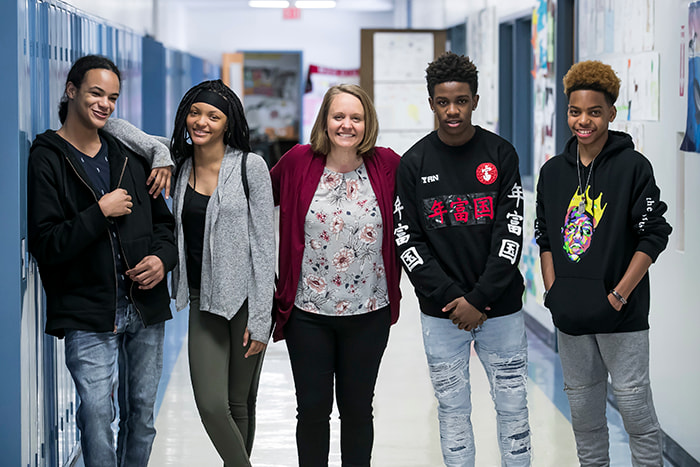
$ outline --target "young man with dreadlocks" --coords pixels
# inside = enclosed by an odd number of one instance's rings
[[[550,309],[557,331],[559,351],[580,463],[584,466],[609,465],[606,407],[608,375],[629,437],[633,466],[663,466],[661,432],[652,401],[649,378],[649,316],[650,297],[648,268],[665,248],[672,229],[663,216],[668,207],[660,198],[650,162],[635,150],[631,136],[607,129],[616,116],[615,103],[621,83],[610,66],[597,61],[586,61],[573,65],[563,79],[568,102],[568,124],[573,134],[562,153],[548,161],[541,169],[537,190],[537,212],[535,236],[540,249],[546,306]]]
[[[468,58],[447,52],[428,65],[426,75],[430,106],[438,120],[439,128],[420,140],[402,156],[397,175],[397,196],[394,208],[395,240],[399,254],[419,300],[424,344],[430,374],[437,401],[443,459],[448,467],[475,466],[475,449],[471,420],[469,361],[472,342],[487,373],[497,413],[499,444],[503,466],[526,466],[530,464],[530,433],[526,395],[527,373],[527,346],[522,307],[523,279],[518,269],[522,243],[523,217],[523,198],[517,154],[512,145],[495,134],[472,124],[471,117],[478,104],[476,67]]]

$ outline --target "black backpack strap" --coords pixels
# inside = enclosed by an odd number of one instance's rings
[[[242,181],[243,187],[248,204],[249,206],[249,198],[250,194],[249,189],[247,175],[247,160],[248,154],[247,152],[243,152],[241,164],[241,171]]]

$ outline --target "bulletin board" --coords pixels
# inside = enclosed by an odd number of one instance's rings
[[[587,60],[599,60],[610,65],[621,80],[620,94],[616,102],[617,118],[610,126],[611,129],[624,131],[632,135],[637,150],[644,152],[645,139],[644,134],[644,122],[660,121],[660,55],[655,50],[655,0],[610,0],[603,2],[592,0],[581,0],[577,7],[577,21],[580,29],[591,32],[578,38],[578,61]]]
[[[436,122],[428,103],[428,94],[425,79],[425,69],[432,60],[444,52],[446,47],[447,31],[441,30],[362,29],[361,34],[361,55],[360,84],[373,100],[377,112],[380,128],[378,145],[390,147],[401,155],[421,138],[436,128]]]

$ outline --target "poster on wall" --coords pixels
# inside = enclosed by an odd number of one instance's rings
[[[553,56],[554,50],[553,37],[555,4],[551,1],[541,0],[539,6],[533,11],[532,26],[533,68],[532,73],[534,77],[534,160],[535,173],[548,160],[556,154],[555,127],[555,108],[556,98],[555,94],[556,84],[554,78]]]
[[[483,9],[467,18],[467,54],[477,67],[479,76],[478,94],[480,95],[479,110],[473,116],[474,123],[493,130],[497,126],[498,116],[498,51],[498,19],[495,7]]]
[[[380,126],[378,145],[390,147],[400,154],[406,151],[420,138],[435,128],[434,118],[428,104],[428,95],[425,83],[425,68],[433,60],[434,50],[434,37],[432,33],[379,32],[374,34],[373,45],[374,91],[374,101]]]
[[[389,82],[424,81],[426,65],[432,61],[434,52],[434,42],[432,33],[374,33],[374,82]]]
[[[615,104],[618,120],[635,121],[659,121],[659,82],[660,76],[659,55],[656,51],[636,54],[606,59],[601,60],[610,65],[621,80],[619,96]]]
[[[423,83],[375,83],[374,91],[375,95],[374,103],[377,113],[382,116],[380,122],[381,131],[416,131],[424,133],[430,130],[434,125],[434,115],[429,105],[426,87]]]
[[[593,56],[604,54],[639,53],[654,50],[655,22],[655,0],[579,0],[577,10],[579,30],[586,31],[590,33],[578,36],[579,57],[582,61]]]
[[[694,2],[689,5],[688,35],[689,39],[688,44],[688,62],[687,115],[686,131],[680,149],[687,152],[700,152],[700,56],[699,52],[700,46],[697,42],[700,31],[700,2]]]
[[[555,27],[554,23],[555,3],[553,0],[540,0],[539,5],[534,9],[532,20],[533,38],[532,38],[534,65],[534,71],[539,72],[545,75],[549,75],[553,72],[555,47],[554,49],[554,41]]]
[[[552,0],[540,0],[533,11],[532,22],[531,39],[533,62],[532,75],[534,79],[533,154],[534,173],[538,174],[541,166],[548,160],[556,155],[555,124],[556,85],[554,69],[554,41],[556,2]],[[528,222],[524,231],[524,239],[520,267],[526,286],[524,305],[529,316],[533,318],[546,330],[555,332],[550,313],[544,306],[541,298],[544,288],[540,270],[539,248],[534,239],[534,222]],[[535,193],[525,189],[525,218],[535,219]]]
[[[343,84],[354,84],[359,85],[360,79],[360,69],[339,69],[314,65],[310,65],[308,70],[305,91],[302,101],[303,115],[303,135],[302,144],[309,144],[311,131],[324,96],[327,90],[334,85]]]
[[[301,52],[244,52],[244,94],[243,101],[251,134],[251,139],[259,139],[265,135],[272,139],[298,140],[301,114]]]

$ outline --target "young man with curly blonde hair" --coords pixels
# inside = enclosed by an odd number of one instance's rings
[[[661,199],[650,162],[634,148],[633,140],[628,134],[607,129],[617,114],[614,103],[618,96],[620,81],[611,67],[595,60],[574,64],[563,79],[568,102],[568,124],[573,133],[563,152],[545,163],[541,170],[537,188],[537,216],[535,224],[535,237],[540,248],[542,272],[545,286],[545,305],[550,309],[557,332],[559,350],[579,460],[582,466],[610,465],[606,406],[608,375],[627,431],[634,466],[663,466],[662,434],[653,405],[649,377],[649,323],[650,291],[648,269],[666,247],[671,228],[663,216],[668,207]]]

